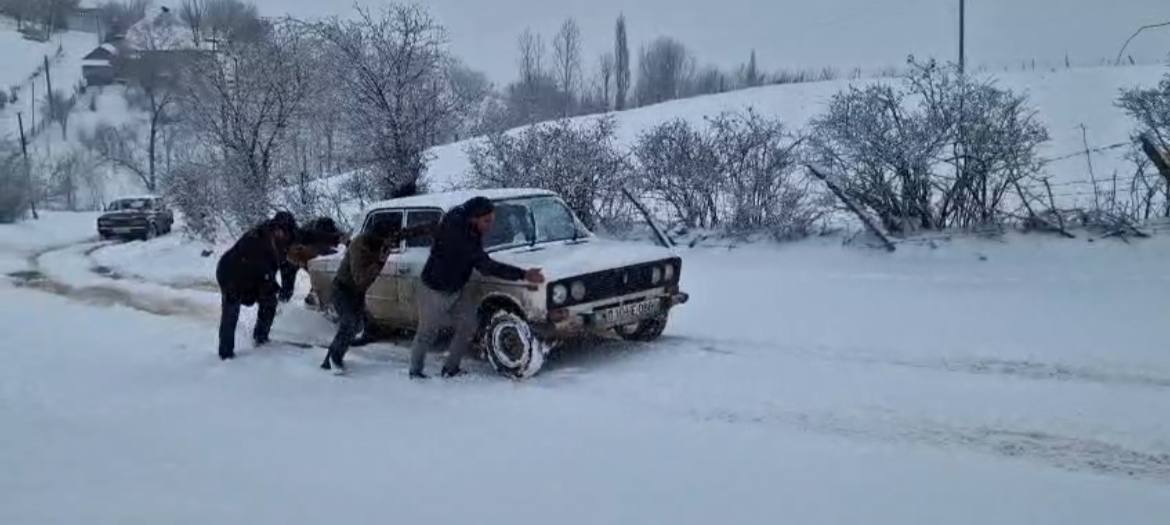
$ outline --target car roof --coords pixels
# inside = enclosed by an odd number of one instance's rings
[[[528,197],[555,196],[555,193],[547,190],[530,188],[512,188],[504,189],[465,190],[425,194],[376,202],[367,207],[365,214],[375,211],[393,208],[438,208],[445,212],[462,204],[472,198],[478,196],[482,196],[494,201]]]

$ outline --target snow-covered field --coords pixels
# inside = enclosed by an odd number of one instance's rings
[[[604,342],[563,352],[531,381],[511,382],[494,377],[479,363],[465,380],[417,383],[406,380],[406,349],[392,342],[355,350],[353,376],[338,379],[319,370],[320,351],[285,345],[253,350],[244,342],[241,359],[224,365],[214,357],[216,293],[180,276],[209,277],[210,262],[171,237],[119,245],[89,242],[92,218],[53,215],[45,221],[0,227],[1,260],[25,261],[48,279],[17,287],[19,279],[0,279],[0,330],[6,335],[0,390],[0,523],[537,523],[1165,523],[1170,511],[1170,357],[1166,349],[1170,236],[1136,242],[1067,240],[1036,236],[905,245],[892,255],[821,239],[790,245],[684,250],[684,286],[693,300],[679,309],[662,341],[647,345]],[[323,343],[332,327],[294,302],[283,306],[273,337]],[[245,342],[251,320],[242,320],[239,339]]]

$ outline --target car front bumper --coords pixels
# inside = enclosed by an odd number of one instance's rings
[[[618,327],[665,315],[673,308],[689,302],[689,294],[679,291],[658,290],[651,293],[609,299],[550,312],[546,321],[534,324],[534,328],[543,338],[552,339],[566,338],[584,334],[602,332]],[[612,311],[627,310],[629,315],[612,315]]]
[[[119,225],[115,226],[105,225],[98,226],[98,231],[100,235],[105,236],[136,235],[140,235],[145,234],[148,230],[148,226],[144,224],[140,225]]]

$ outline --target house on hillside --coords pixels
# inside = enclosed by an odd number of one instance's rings
[[[82,64],[83,76],[87,87],[107,86],[116,82],[118,78],[117,65],[117,59],[121,52],[114,43],[106,43],[93,50],[83,58]]]
[[[140,82],[155,82],[170,77],[184,64],[191,62],[206,51],[197,46],[190,29],[167,7],[159,7],[126,30],[125,34],[99,47],[86,56],[82,68],[88,86],[108,85],[117,82],[135,83]]]

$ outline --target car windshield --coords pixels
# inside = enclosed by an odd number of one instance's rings
[[[492,229],[484,238],[484,245],[486,250],[497,250],[532,244],[571,240],[588,236],[589,232],[580,225],[572,211],[557,197],[541,197],[504,200],[496,203],[496,219]]]
[[[107,211],[139,210],[148,209],[150,206],[150,199],[121,199],[110,204]]]

